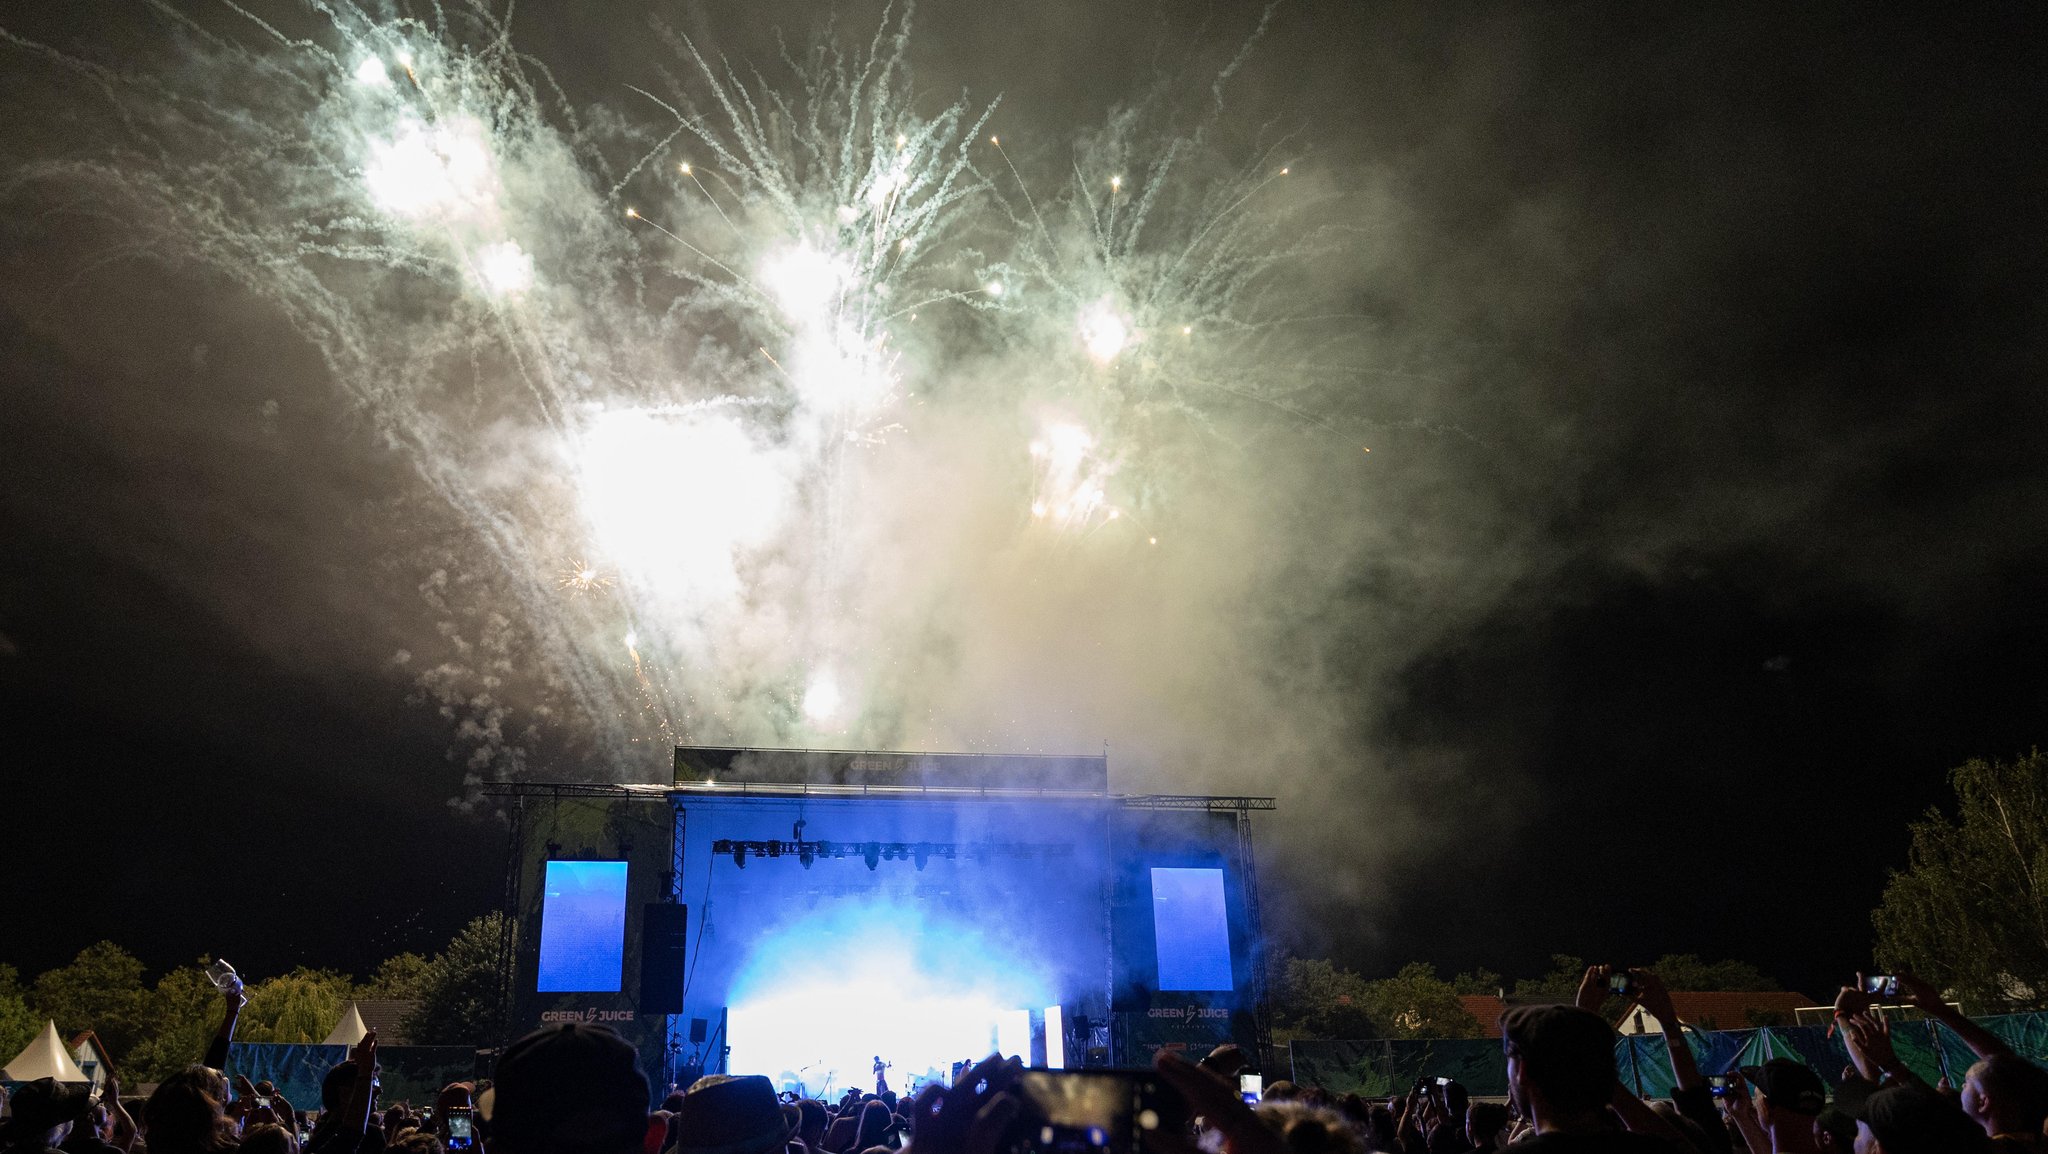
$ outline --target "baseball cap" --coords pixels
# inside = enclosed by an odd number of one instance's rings
[[[1742,1074],[1767,1097],[1773,1105],[1811,1116],[1820,1115],[1826,1104],[1826,1087],[1818,1075],[1804,1064],[1791,1059],[1773,1058],[1759,1066],[1741,1066]]]
[[[608,1028],[581,1023],[565,1023],[532,1032],[509,1046],[499,1058],[491,1090],[478,1102],[478,1113],[488,1122],[491,1143],[518,1151],[564,1149],[598,1151],[638,1149],[646,1130],[648,1087],[634,1048]]]

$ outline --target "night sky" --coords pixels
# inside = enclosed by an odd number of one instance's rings
[[[1295,948],[1382,974],[1409,960],[1532,975],[1556,952],[1629,964],[1674,951],[1741,958],[1816,996],[1869,961],[1871,907],[1906,850],[1905,822],[1946,797],[1945,771],[1969,757],[2013,757],[2048,738],[2047,210],[2037,7],[1930,13],[1766,4],[1702,14],[1660,5],[1282,5],[1242,77],[1229,126],[1300,125],[1313,169],[1355,193],[1372,260],[1346,273],[1344,308],[1370,329],[1388,390],[1358,404],[1328,486],[1285,489],[1263,524],[1276,561],[1237,612],[1270,625],[1255,678],[1313,677],[1346,745],[1322,760],[1244,757],[1185,776],[1108,727],[1117,789],[1279,795],[1261,828],[1268,921]],[[8,183],[0,194],[0,758],[10,849],[0,959],[32,974],[109,937],[160,969],[211,951],[258,975],[305,963],[365,972],[390,952],[432,949],[501,893],[505,832],[489,814],[467,814],[450,729],[389,656],[433,629],[418,607],[421,484],[274,313],[215,272],[110,249],[126,225],[80,191]],[[909,57],[932,92],[1004,93],[999,132],[1054,141],[1133,89],[1132,73],[1232,52],[1259,12],[1227,5],[926,3]],[[615,103],[663,58],[638,23],[521,4],[514,30],[580,105]],[[55,105],[57,69],[7,48],[0,153],[9,163],[91,150],[105,111]],[[0,28],[65,50],[177,76],[139,5],[1,8]],[[732,3],[672,16],[737,55],[773,42],[756,7]],[[1339,556],[1299,548],[1366,510],[1374,524]],[[1268,434],[1258,452],[1336,454],[1307,426]],[[794,2],[775,11],[794,35],[810,26]]]

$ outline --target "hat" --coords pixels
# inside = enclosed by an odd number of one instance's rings
[[[90,1090],[87,1086],[58,1083],[54,1078],[46,1077],[28,1082],[15,1090],[11,1098],[12,1114],[0,1131],[9,1141],[40,1134],[63,1124],[78,1122],[85,1118],[92,1105]]]
[[[698,1079],[686,1093],[676,1121],[676,1147],[678,1154],[762,1154],[782,1148],[791,1131],[771,1081],[762,1075],[711,1075]]]
[[[648,1087],[633,1047],[608,1028],[580,1023],[566,1023],[532,1032],[509,1046],[499,1058],[492,1088],[478,1103],[478,1111],[488,1123],[492,1142],[514,1150],[551,1148],[632,1149],[640,1146],[647,1125]]]
[[[1819,1076],[1804,1064],[1790,1059],[1774,1058],[1759,1066],[1743,1066],[1741,1070],[1746,1079],[1770,1099],[1772,1105],[1810,1116],[1819,1115],[1826,1104],[1826,1088]]]
[[[1949,1154],[1981,1147],[1984,1137],[1982,1128],[1949,1099],[1919,1084],[1905,1083],[1880,1089],[1844,1111],[1868,1127],[1887,1152],[1899,1154]],[[1843,1108],[1838,1097],[1837,1109]]]

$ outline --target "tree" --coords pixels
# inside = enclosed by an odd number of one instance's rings
[[[1554,954],[1552,958],[1552,969],[1542,977],[1518,979],[1512,992],[1516,999],[1528,1001],[1547,1000],[1562,1003],[1572,1002],[1587,965],[1582,958],[1564,954]]]
[[[53,1019],[64,1036],[92,1029],[113,1054],[125,1054],[150,1034],[147,991],[142,980],[144,969],[141,961],[110,941],[101,941],[82,950],[70,964],[41,973],[34,981],[30,1002],[33,1010],[40,1018]]]
[[[18,972],[11,966],[0,963],[0,1054],[11,1056],[18,1053],[32,1041],[42,1025],[42,1019],[30,1006],[27,991],[20,982]]]
[[[1664,955],[1646,967],[1660,978],[1668,989],[1683,991],[1774,991],[1780,989],[1779,984],[1752,964],[1733,960],[1706,962],[1692,954]]]
[[[1497,996],[1508,987],[1507,981],[1499,974],[1483,967],[1473,972],[1465,973],[1461,972],[1450,979],[1450,983],[1458,994],[1467,995]]]
[[[1356,973],[1336,966],[1328,960],[1287,957],[1279,967],[1271,994],[1276,1030],[1290,1036],[1315,1039],[1365,1039],[1379,1036],[1367,1009],[1368,983]]]
[[[218,1025],[222,1011],[221,995],[202,971],[211,959],[203,956],[189,966],[174,968],[158,980],[147,1001],[151,1035],[128,1052],[114,1056],[125,1081],[131,1085],[162,1080],[188,1065],[200,1061]]]
[[[508,927],[503,913],[495,912],[474,919],[451,940],[447,948],[426,964],[417,981],[418,1006],[403,1022],[404,1031],[415,1044],[488,1045],[502,1041],[508,1017],[500,975]]]
[[[417,953],[405,952],[382,961],[373,977],[360,990],[358,996],[362,998],[414,1000],[418,998],[421,980],[429,965],[428,960]]]
[[[1452,984],[1438,977],[1432,965],[1417,962],[1406,965],[1392,977],[1367,983],[1366,1009],[1380,1036],[1395,1038],[1464,1038],[1485,1036],[1481,1023],[1465,1008]]]
[[[249,988],[248,1002],[241,1014],[236,1037],[249,1042],[296,1043],[318,1043],[328,1035],[356,994],[352,979],[346,974],[300,967],[289,974],[269,978]]]
[[[1911,825],[1907,869],[1892,872],[1873,917],[1879,968],[1916,972],[1973,1007],[2002,1009],[2037,1004],[2048,991],[2048,758],[2038,749],[2009,763],[1972,759],[1949,773],[1958,808],[1953,821],[1935,807]]]

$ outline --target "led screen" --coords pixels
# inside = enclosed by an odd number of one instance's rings
[[[1221,868],[1151,868],[1153,906],[1159,991],[1225,991],[1233,988],[1229,934]]]
[[[627,863],[622,861],[547,861],[545,873],[537,991],[543,992],[619,992],[622,982],[627,890]]]

